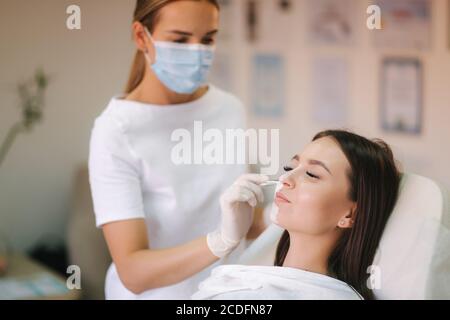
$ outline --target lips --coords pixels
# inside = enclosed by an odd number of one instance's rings
[[[285,203],[290,203],[290,202],[285,195],[284,196],[281,192],[277,192],[276,195],[276,202]]]

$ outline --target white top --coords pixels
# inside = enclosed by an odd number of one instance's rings
[[[111,222],[143,218],[147,226],[150,246],[153,249],[169,248],[187,243],[212,231],[218,226],[220,215],[219,198],[222,192],[234,182],[236,178],[247,171],[245,165],[208,165],[204,164],[176,165],[171,158],[172,148],[180,143],[170,139],[175,129],[185,128],[194,140],[194,121],[202,121],[203,131],[214,127],[225,134],[226,129],[244,128],[244,110],[241,102],[235,97],[211,85],[207,93],[195,101],[183,104],[163,106],[123,100],[120,96],[114,97],[101,115],[96,119],[91,138],[89,163],[90,181],[97,227]],[[107,272],[106,287],[106,295],[108,299],[188,299],[196,289],[200,281],[206,277],[212,267],[176,285],[148,291],[138,296],[127,290],[120,281],[114,263]]]
[[[197,300],[207,299],[214,300],[361,300],[362,296],[346,283],[334,278],[324,275],[293,268],[283,267],[259,266],[229,265],[216,267],[212,272],[211,276],[200,284],[199,289],[191,298]]]

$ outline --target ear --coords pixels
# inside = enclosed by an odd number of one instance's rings
[[[357,203],[353,204],[349,212],[346,216],[341,218],[338,222],[337,228],[344,229],[349,229],[353,227],[356,209],[356,204]]]
[[[155,60],[155,50],[153,42],[150,39],[146,31],[145,27],[142,23],[135,21],[132,26],[133,35],[134,41],[138,50],[142,51],[144,54],[147,53],[149,57],[152,62]]]

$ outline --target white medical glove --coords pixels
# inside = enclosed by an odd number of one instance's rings
[[[218,229],[212,232],[207,235],[207,243],[209,248],[214,255],[220,258],[224,257],[233,251],[239,244],[241,240],[245,237],[251,226],[253,221],[254,208],[258,201],[263,203],[264,197],[260,184],[268,180],[268,176],[257,174],[248,174],[242,176],[236,180],[234,184],[226,190],[220,199],[220,204],[222,213],[221,218],[221,223]]]

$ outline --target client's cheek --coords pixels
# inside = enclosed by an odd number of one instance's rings
[[[291,197],[291,203],[279,208],[278,217],[277,215],[278,224],[288,229],[293,230],[303,229],[308,223],[309,218],[308,216],[313,213],[313,207],[311,204],[311,198],[303,196],[302,197],[293,199]]]
[[[314,211],[315,209],[320,203],[318,203],[317,198],[315,194],[311,192],[303,192],[298,194],[293,203],[299,213],[307,211]]]
[[[322,197],[320,206],[322,211],[327,212],[329,216],[330,215],[335,215],[337,211],[338,212],[341,212],[345,206],[345,199],[344,199],[340,196],[339,196],[334,193],[328,193]]]
[[[297,212],[296,218],[303,223],[304,227],[308,228],[312,233],[319,232],[327,224],[330,208],[332,209],[332,201],[330,201],[321,197],[317,194],[311,193],[307,193],[309,194],[304,194],[298,199]]]
[[[323,226],[324,230],[334,230],[342,216],[346,215],[346,208],[345,203],[342,199],[337,197],[332,197],[330,194],[330,197],[323,200],[319,209],[317,217],[320,221]]]

